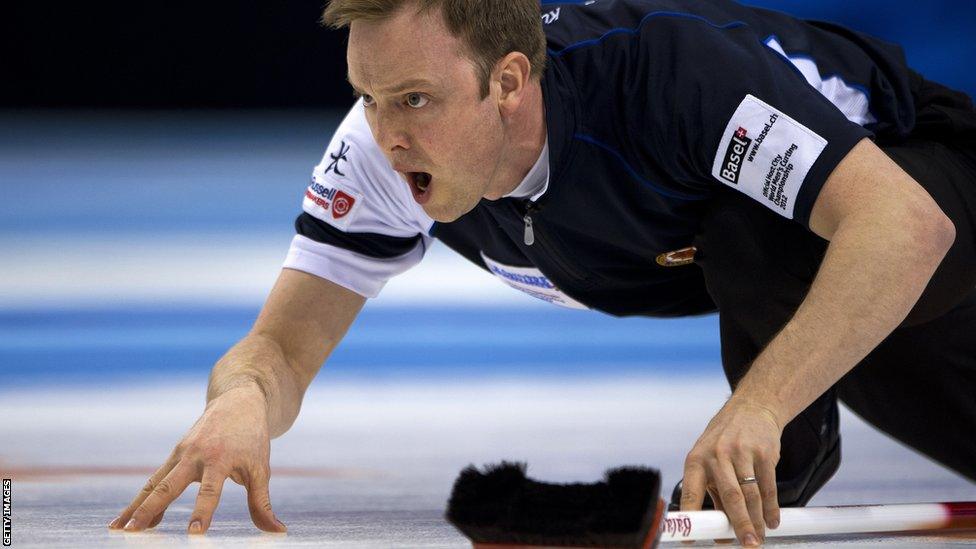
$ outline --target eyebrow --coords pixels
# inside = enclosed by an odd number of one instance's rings
[[[431,82],[425,79],[419,78],[413,78],[400,83],[380,91],[384,91],[390,94],[396,94],[412,88],[425,87],[430,87],[434,85]],[[361,90],[352,82],[347,73],[346,79],[355,92],[361,96],[365,93]]]

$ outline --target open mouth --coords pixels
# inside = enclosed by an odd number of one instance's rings
[[[424,172],[408,172],[406,175],[411,187],[412,192],[415,200],[420,204],[426,203],[430,195],[432,178],[431,174]]]

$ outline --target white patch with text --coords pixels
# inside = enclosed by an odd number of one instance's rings
[[[825,139],[780,111],[751,95],[747,95],[735,111],[724,132],[713,162],[712,175],[719,181],[740,191],[789,219],[793,219],[796,197],[810,170],[827,145]]]

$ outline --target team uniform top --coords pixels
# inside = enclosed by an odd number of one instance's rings
[[[897,139],[909,135],[916,120],[909,84],[913,75],[898,47],[836,25],[798,20],[782,13],[748,7],[722,0],[597,0],[586,4],[546,5],[541,12],[548,42],[548,65],[542,80],[548,135],[547,147],[521,187],[533,190],[494,201],[482,200],[473,210],[452,223],[434,223],[415,202],[406,183],[393,170],[370,135],[361,103],[353,107],[338,129],[307,190],[286,267],[313,273],[370,298],[376,295],[388,279],[418,263],[434,237],[515,288],[562,306],[592,308],[619,315],[680,316],[714,310],[698,267],[667,268],[654,262],[659,254],[692,245],[707,200],[719,192],[740,191],[784,217],[806,225],[814,203],[828,176],[855,144],[866,137]]]

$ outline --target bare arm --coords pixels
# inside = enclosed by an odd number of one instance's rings
[[[286,269],[281,274],[251,332],[220,359],[211,374],[205,411],[128,507],[110,524],[110,528],[136,532],[160,523],[167,507],[193,482],[201,482],[196,504],[190,519],[189,533],[203,533],[209,528],[225,480],[229,478],[246,487],[249,512],[255,525],[266,532],[284,532],[286,527],[272,513],[269,490],[270,468],[270,439],[284,433],[297,417],[305,391],[326,358],[340,341],[363,305],[365,298],[330,282],[305,273]]]
[[[211,373],[207,396],[208,403],[231,389],[241,388],[260,391],[266,402],[269,427],[273,438],[287,431],[297,417],[305,391],[326,359],[343,337],[365,302],[365,298],[331,282],[303,272],[284,269],[249,334],[226,353],[217,363]]]
[[[744,544],[748,535],[763,537],[764,524],[774,528],[779,521],[774,469],[779,456],[779,439],[785,425],[857,364],[906,318],[955,239],[954,226],[924,189],[871,142],[864,140],[839,164],[822,189],[811,215],[811,229],[831,243],[806,299],[789,322],[758,357],[729,400],[705,430],[686,460],[682,509],[698,509],[707,486],[723,507]],[[739,486],[742,478],[755,476],[759,483]]]
[[[809,293],[793,318],[759,356],[737,389],[735,398],[769,407],[781,425],[785,425],[863,359],[907,317],[955,239],[955,227],[925,190],[870,141],[864,140],[830,177],[811,214],[811,229],[832,242]]]

